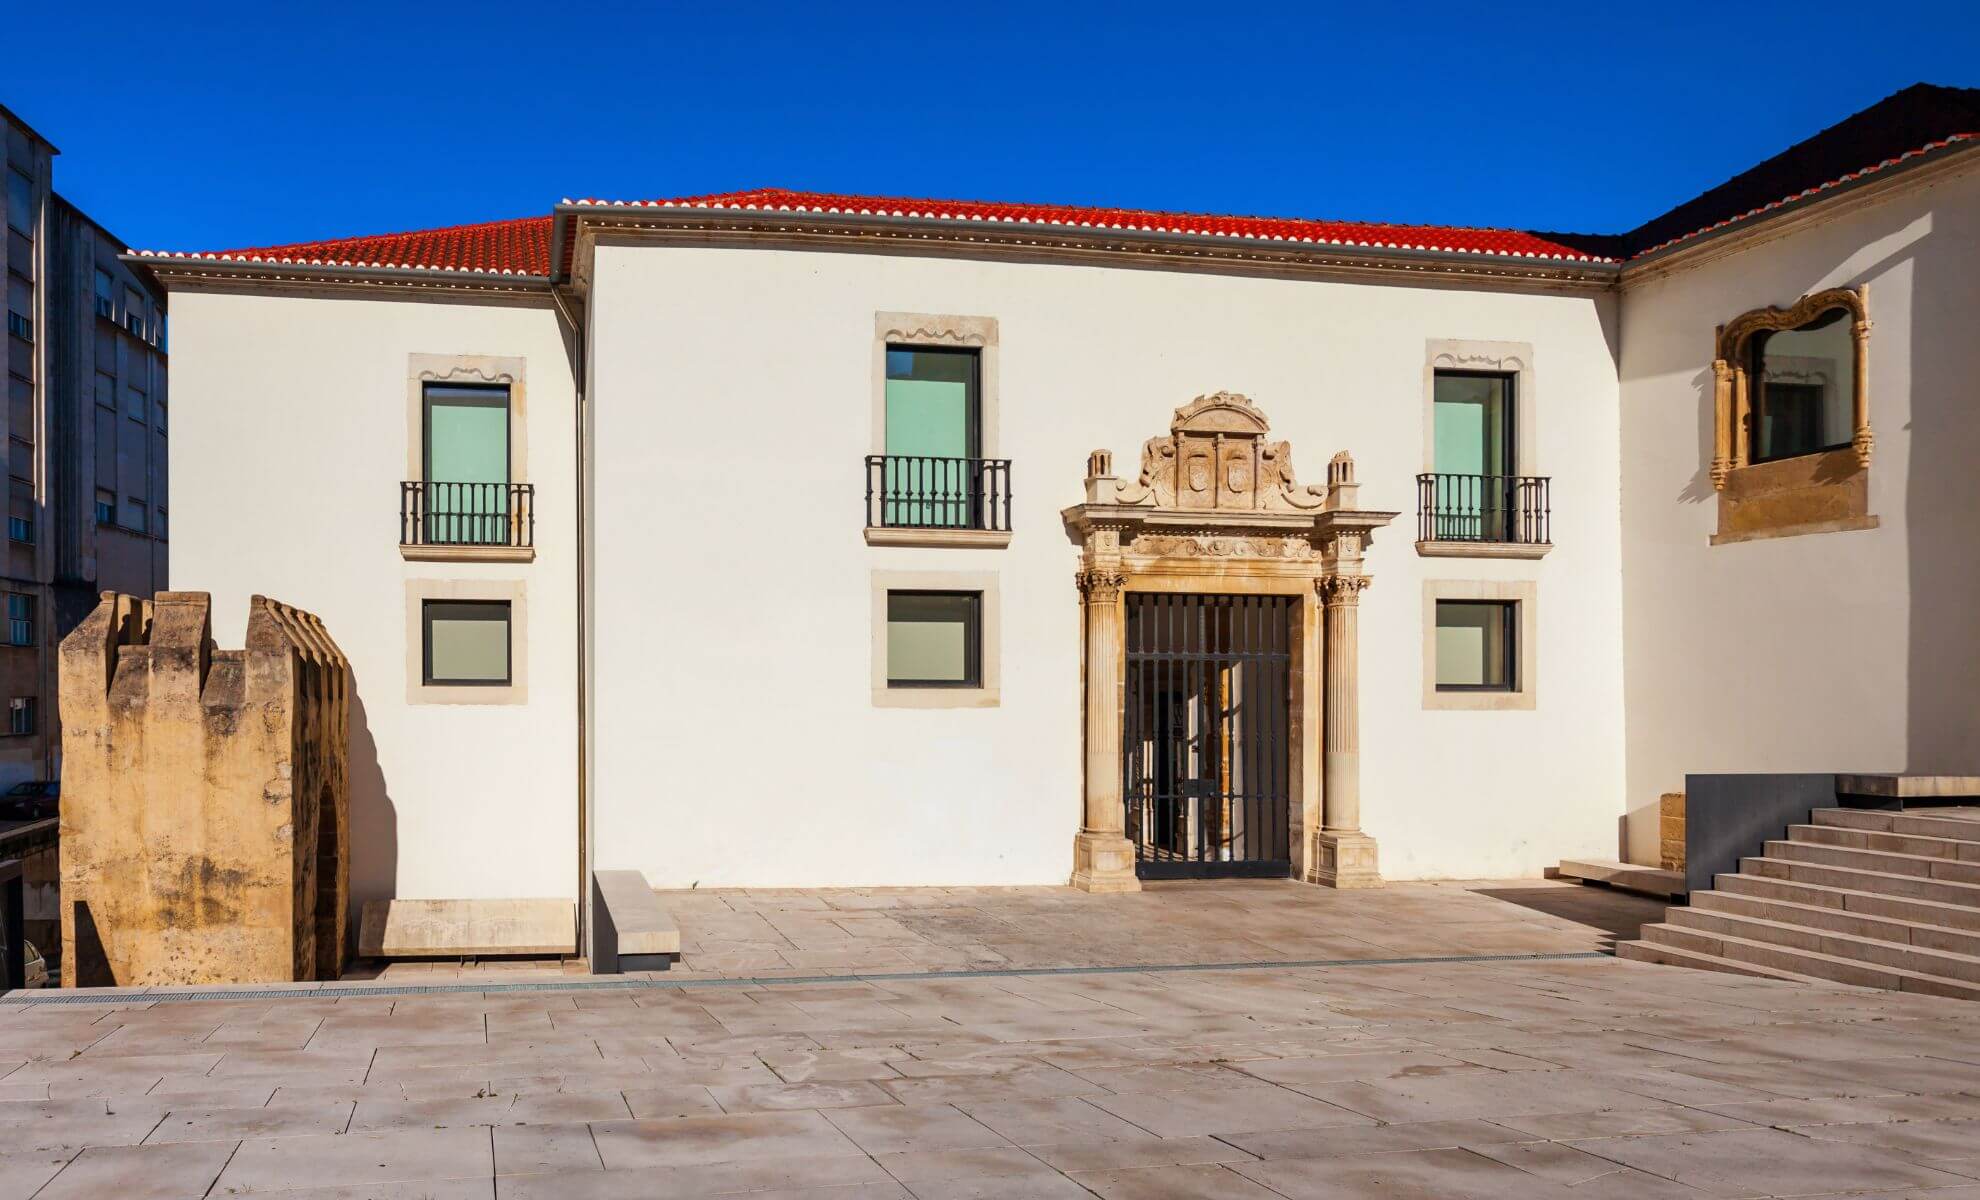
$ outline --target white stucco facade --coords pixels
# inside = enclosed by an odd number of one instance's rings
[[[216,643],[240,646],[250,594],[264,594],[319,614],[353,664],[352,895],[354,905],[373,898],[573,898],[577,895],[575,395],[570,357],[556,311],[547,304],[420,303],[349,295],[245,295],[192,291],[175,296],[174,371],[188,401],[175,409],[170,452],[184,482],[175,486],[173,569],[174,587],[212,593]],[[425,562],[402,558],[395,521],[418,426],[409,413],[409,371],[414,356],[491,356],[523,360],[527,402],[515,432],[527,445],[527,478],[536,487],[535,561],[527,563]],[[511,704],[414,702],[418,647],[409,645],[408,606],[437,585],[445,594],[523,599],[512,651],[527,671],[527,700]]]
[[[1655,859],[1657,795],[1682,790],[1685,773],[1719,771],[1968,773],[1977,759],[1972,716],[1980,702],[1980,628],[1970,613],[1980,585],[1972,522],[1980,507],[1980,479],[1969,466],[1980,446],[1973,382],[1980,374],[1980,346],[1970,330],[1980,306],[1980,173],[1967,168],[1876,197],[1823,220],[1740,242],[1694,264],[1625,281],[1622,291],[1622,476],[1631,856]],[[1870,420],[1877,440],[1868,479],[1874,528],[1712,546],[1717,507],[1710,479],[1714,327],[1750,309],[1786,305],[1815,290],[1862,285],[1869,287]]]
[[[353,898],[575,898],[582,869],[640,869],[655,887],[1064,884],[1072,870],[1083,795],[1081,556],[1060,514],[1080,502],[1089,453],[1106,449],[1131,481],[1143,445],[1199,394],[1248,395],[1291,448],[1301,484],[1321,484],[1337,450],[1354,455],[1361,507],[1398,513],[1369,549],[1358,611],[1360,819],[1388,880],[1535,876],[1567,857],[1657,859],[1657,798],[1703,771],[1971,771],[1980,633],[1966,613],[1980,588],[1969,523],[1980,506],[1980,425],[1968,400],[1980,350],[1963,327],[1980,305],[1980,155],[1969,156],[1603,270],[1400,257],[1273,262],[1164,260],[1173,243],[918,246],[880,217],[807,228],[778,216],[702,229],[693,214],[558,212],[554,279],[389,292],[384,277],[270,285],[249,267],[184,267],[196,284],[175,289],[174,586],[213,592],[222,645],[239,640],[248,594],[259,591],[321,614],[357,671]],[[1869,286],[1872,528],[1714,544],[1714,330],[1744,312],[1858,284]],[[981,453],[1011,462],[1010,542],[954,548],[868,543],[864,511],[889,320],[991,335]],[[453,357],[520,361],[526,380],[527,481],[537,489],[534,561],[430,562],[404,557],[391,532],[399,486],[418,459],[407,381],[419,362]],[[1432,469],[1432,363],[1517,376],[1517,474],[1550,479],[1551,544],[1544,553],[1425,554],[1417,544],[1417,474]],[[895,703],[874,685],[885,590],[922,581],[984,594],[988,686],[964,702]],[[411,602],[430,595],[515,597],[528,686],[501,704],[422,692]],[[1429,681],[1437,598],[1519,598],[1524,660],[1518,702],[1452,700]]]
[[[1086,454],[1109,447],[1131,475],[1143,439],[1165,432],[1172,411],[1199,394],[1227,389],[1251,396],[1293,447],[1304,481],[1320,481],[1335,450],[1357,456],[1364,506],[1404,511],[1369,552],[1375,583],[1361,601],[1363,819],[1392,878],[1535,875],[1567,854],[1613,854],[1622,738],[1613,298],[1361,284],[906,256],[602,245],[592,286],[594,799],[599,867],[638,867],[659,886],[1064,883],[1080,815],[1079,607],[1072,577],[1079,561],[1058,513],[1078,501]],[[875,313],[987,316],[999,324],[996,455],[1011,459],[1014,539],[1002,550],[868,547],[861,537],[865,455],[871,452]],[[1554,551],[1539,562],[1419,557],[1414,546],[1414,476],[1424,469],[1428,344],[1453,338],[1531,346],[1530,473],[1554,476]],[[1001,606],[1001,698],[995,708],[904,709],[875,706],[869,688],[872,572],[994,572]],[[1532,711],[1428,711],[1422,691],[1425,580],[1533,580],[1538,590],[1538,703]]]

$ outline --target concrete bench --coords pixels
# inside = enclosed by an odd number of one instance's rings
[[[666,970],[679,956],[681,942],[677,924],[656,897],[642,873],[636,870],[608,870],[593,872],[593,896],[591,969],[594,974]]]
[[[566,899],[456,900],[418,900],[394,899],[367,901],[362,908],[359,942],[360,956],[376,958],[459,958],[505,956],[572,956],[576,954],[576,907]]]

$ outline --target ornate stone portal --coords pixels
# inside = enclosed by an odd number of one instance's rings
[[[1298,877],[1340,888],[1380,885],[1376,846],[1359,826],[1357,603],[1370,578],[1363,570],[1363,553],[1375,531],[1399,514],[1359,509],[1353,460],[1343,451],[1330,461],[1325,488],[1299,485],[1288,442],[1272,440],[1266,415],[1243,396],[1219,391],[1176,410],[1167,436],[1148,440],[1135,482],[1115,478],[1110,451],[1096,450],[1088,459],[1084,502],[1062,512],[1067,530],[1083,549],[1077,581],[1083,606],[1084,809],[1076,847],[1072,885],[1087,891],[1136,891],[1135,850],[1125,833],[1122,756],[1124,593],[1136,592],[1284,595],[1299,598],[1291,678],[1291,843]]]

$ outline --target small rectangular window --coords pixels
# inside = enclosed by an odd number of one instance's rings
[[[427,600],[422,602],[423,650],[423,682],[428,685],[461,686],[499,686],[511,683],[511,604],[507,601],[451,601]]]
[[[126,415],[132,419],[142,422],[148,419],[148,401],[144,392],[133,385],[126,388]]]
[[[34,338],[34,324],[31,318],[24,314],[10,309],[7,314],[7,329],[8,333],[27,342],[32,342]]]
[[[981,673],[981,592],[890,591],[887,596],[887,687],[896,688],[980,687]]]
[[[142,497],[126,497],[122,523],[126,528],[141,533],[147,531],[147,503]]]
[[[10,646],[31,646],[35,644],[34,626],[35,600],[34,596],[18,593],[8,593],[6,597],[7,629],[7,641]]]
[[[1517,689],[1517,601],[1437,600],[1436,605],[1436,686],[1438,691],[1512,691]]]
[[[8,534],[10,541],[32,545],[36,539],[36,512],[34,499],[30,496],[12,496],[9,501]]]
[[[100,371],[95,374],[94,389],[94,398],[97,405],[114,411],[116,402],[116,381],[114,375]]]
[[[106,271],[98,267],[94,273],[94,299],[95,311],[99,316],[115,320],[113,277]]]
[[[31,735],[36,732],[37,716],[37,706],[35,697],[15,697],[10,699],[8,734],[18,736]]]
[[[96,523],[100,525],[115,525],[116,507],[115,494],[112,490],[98,488],[95,492],[94,510]]]
[[[6,215],[7,223],[11,228],[31,237],[34,235],[34,182],[29,176],[17,170],[7,171]]]

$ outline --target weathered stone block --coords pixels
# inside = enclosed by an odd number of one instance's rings
[[[1663,870],[1684,871],[1686,864],[1685,793],[1670,793],[1660,796],[1659,807],[1660,866]]]
[[[112,592],[60,645],[60,689],[64,761],[60,829],[65,986],[187,984],[336,979],[344,966],[349,862],[349,673],[346,659],[315,616],[259,596],[253,597],[244,650],[217,650],[212,643],[207,594],[163,591],[151,601]]]

